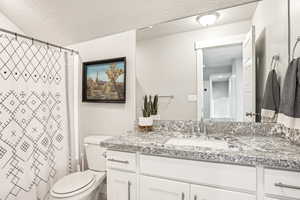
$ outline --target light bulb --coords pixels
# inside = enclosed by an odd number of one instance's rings
[[[196,19],[197,22],[204,26],[207,26],[215,24],[218,19],[220,16],[220,14],[216,12],[217,13],[213,13],[201,16],[198,16]]]

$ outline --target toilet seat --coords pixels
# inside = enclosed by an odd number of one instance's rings
[[[87,190],[92,186],[93,186],[96,180],[95,175],[89,172],[90,171],[85,171],[83,172],[78,172],[70,174],[66,176],[61,179],[56,183],[54,185],[51,191],[51,195],[54,197],[63,198],[74,196]]]

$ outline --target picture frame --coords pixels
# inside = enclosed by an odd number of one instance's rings
[[[114,58],[103,60],[91,61],[83,63],[83,68],[82,91],[82,102],[105,103],[126,103],[126,57],[120,57],[118,58]]]

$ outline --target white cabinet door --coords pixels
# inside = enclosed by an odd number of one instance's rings
[[[178,182],[162,179],[144,176],[140,176],[140,200],[189,200],[189,184],[185,183]]]
[[[107,172],[107,199],[110,200],[136,200],[136,193],[137,195],[136,188],[136,174],[132,173],[122,172],[117,170],[113,170],[109,169]]]
[[[243,193],[230,191],[224,190],[208,187],[195,185],[191,185],[191,193],[190,200],[256,200],[256,196],[254,195],[247,194]]]
[[[266,195],[273,195],[280,196],[288,198],[300,199],[300,173],[298,172],[286,171],[267,169],[265,169],[264,174],[264,190]]]

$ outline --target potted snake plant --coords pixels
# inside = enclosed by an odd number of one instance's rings
[[[152,98],[150,95],[151,109],[151,116],[153,120],[160,120],[160,115],[158,113],[158,95],[155,95],[152,103]]]
[[[153,123],[153,117],[152,119],[151,114],[152,100],[150,96],[149,99],[147,95],[145,95],[144,98],[144,104],[142,110],[143,117],[139,117],[139,122],[138,122],[140,127],[152,127]]]

